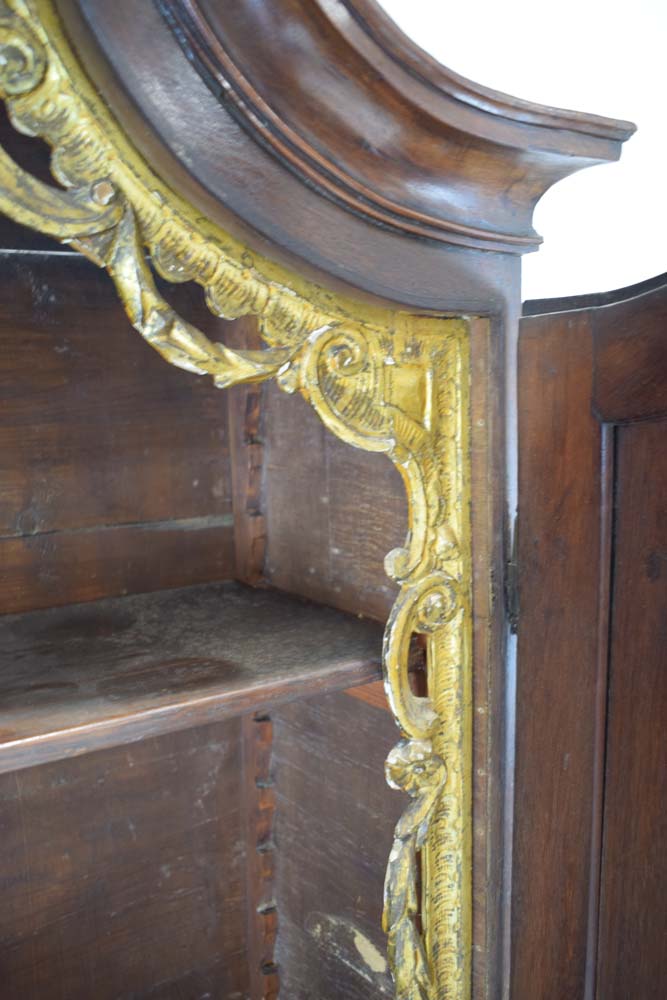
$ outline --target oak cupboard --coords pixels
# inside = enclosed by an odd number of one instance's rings
[[[436,64],[401,34],[371,0],[235,1],[11,0],[0,9],[0,89],[6,106],[0,155],[0,370],[2,429],[0,680],[0,1000],[260,1000],[502,1000],[643,999],[661,995],[664,905],[662,610],[664,286],[658,281],[602,302],[535,304],[520,323],[520,255],[539,247],[530,216],[541,193],[574,170],[617,158],[632,124],[534,105],[478,86]]]

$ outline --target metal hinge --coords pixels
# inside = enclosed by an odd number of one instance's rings
[[[519,602],[519,574],[517,554],[518,550],[518,540],[519,520],[517,514],[514,520],[511,555],[506,567],[505,594],[507,614],[511,634],[517,634],[518,628],[520,611]]]

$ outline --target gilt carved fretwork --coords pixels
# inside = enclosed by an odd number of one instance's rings
[[[276,378],[284,391],[302,393],[334,435],[358,448],[387,454],[403,476],[409,501],[410,525],[405,546],[388,554],[385,569],[401,588],[386,628],[383,659],[387,696],[403,737],[387,759],[386,776],[392,786],[408,794],[410,802],[396,828],[386,876],[384,922],[398,1000],[465,1000],[470,995],[471,925],[471,583],[469,419],[469,324],[466,318],[421,317],[351,303],[298,281],[278,279],[270,267],[199,217],[155,176],[129,145],[87,83],[66,45],[50,0],[12,0],[0,7],[0,86],[15,128],[47,140],[53,148],[52,171],[61,188],[36,181],[0,150],[0,208],[15,219],[71,244],[110,273],[133,326],[169,362],[191,372],[211,375],[219,387]],[[236,351],[211,340],[172,310],[156,289],[146,251],[158,272],[171,281],[194,280],[204,287],[211,311],[225,318],[257,314],[266,350]],[[415,632],[427,637],[428,696],[412,693],[407,672],[409,643]]]
[[[408,539],[386,557],[386,571],[400,588],[385,631],[383,661],[386,693],[402,737],[386,759],[386,780],[406,795],[406,808],[395,830],[385,881],[384,923],[397,1000],[471,1000],[498,996],[507,988],[508,899],[511,895],[512,715],[505,672],[503,531],[515,473],[512,421],[512,345],[519,299],[517,254],[538,245],[531,223],[534,204],[550,185],[578,168],[617,158],[632,125],[533,105],[484,89],[441,68],[396,31],[372,0],[316,0],[224,3],[220,0],[116,0],[0,0],[0,91],[14,127],[51,145],[53,186],[30,176],[0,148],[0,211],[79,250],[111,276],[133,326],[168,362],[195,374],[210,375],[219,387],[275,379],[286,393],[302,393],[332,433],[357,448],[386,454],[403,477],[409,504]],[[195,281],[203,288],[211,312],[226,319],[256,315],[265,350],[233,350],[211,339],[172,309],[156,288],[153,270],[170,282]],[[473,733],[471,468],[475,470],[475,966],[473,955]],[[409,650],[416,632],[427,652],[427,695],[417,697],[408,677]],[[471,421],[471,331],[483,328],[493,345],[482,365],[475,346]]]

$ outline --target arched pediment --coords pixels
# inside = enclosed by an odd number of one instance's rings
[[[415,301],[436,272],[451,266],[456,283],[462,265],[444,251],[461,248],[513,255],[536,249],[541,241],[532,226],[533,205],[550,185],[579,168],[618,158],[622,141],[634,131],[629,123],[543,107],[499,94],[450,73],[410,42],[371,0],[311,0],[307,3],[222,3],[217,0],[167,0],[139,5],[127,0],[111,5],[82,0],[57,0],[56,6],[66,32],[88,74],[132,142],[169,185],[210,219],[260,251],[320,280],[323,275],[381,296]],[[404,287],[387,273],[386,258],[412,254],[425,279],[406,274]]]
[[[12,0],[0,7],[0,89],[15,127],[50,143],[56,187],[31,177],[0,148],[0,208],[14,219],[73,245],[110,274],[133,326],[167,361],[192,373],[212,375],[218,387],[275,378],[283,390],[302,393],[329,430],[356,448],[387,454],[402,475],[408,497],[410,522],[405,545],[389,552],[384,567],[400,589],[385,629],[383,660],[386,695],[403,738],[387,758],[387,780],[410,797],[396,829],[385,884],[384,924],[398,1000],[469,1000],[473,975],[473,948],[498,965],[501,933],[484,923],[501,896],[502,863],[488,845],[504,842],[498,795],[486,768],[498,768],[503,712],[499,694],[485,730],[491,688],[504,683],[491,659],[502,662],[506,623],[504,531],[514,468],[512,431],[502,436],[514,404],[510,376],[521,253],[538,246],[531,222],[533,205],[550,184],[574,170],[617,157],[630,124],[530,105],[473,85],[439,67],[404,38],[369,0],[288,0],[221,2],[210,0],[115,0]],[[147,256],[169,282],[194,280],[204,288],[210,311],[226,319],[256,315],[265,350],[234,350],[210,338],[171,308],[156,287]],[[410,644],[416,634],[426,649],[428,692],[416,695],[409,678]],[[483,889],[472,893],[474,871]]]

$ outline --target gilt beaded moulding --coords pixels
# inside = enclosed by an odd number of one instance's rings
[[[388,454],[402,475],[408,496],[410,520],[406,545],[388,554],[385,569],[401,586],[384,634],[383,663],[387,696],[403,738],[387,757],[386,779],[411,800],[396,828],[385,881],[384,923],[397,1000],[466,1000],[470,996],[471,920],[471,585],[469,415],[469,321],[465,318],[435,318],[359,304],[311,285],[252,254],[172,192],[133,149],[87,81],[65,40],[50,0],[8,0],[0,5],[0,86],[13,126],[52,145],[52,171],[61,187],[47,185],[29,175],[0,149],[0,208],[15,220],[69,243],[110,273],[133,326],[167,361],[190,372],[210,375],[219,387],[274,378],[286,392],[303,394],[332,433],[357,448]],[[158,293],[145,250],[157,271],[169,281],[194,280],[205,289],[208,306],[216,315],[231,319],[248,314],[257,315],[266,350],[232,350],[213,340],[176,313]],[[415,696],[407,672],[410,641],[415,632],[426,636],[428,697]]]

